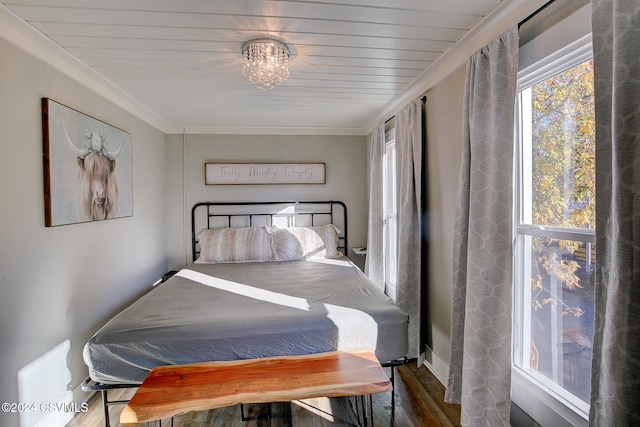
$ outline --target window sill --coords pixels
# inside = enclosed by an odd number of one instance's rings
[[[527,378],[517,369],[512,369],[512,401],[538,423],[542,426],[567,427],[575,426],[580,427],[587,427],[589,422],[585,418],[588,414],[579,413],[577,409],[573,409],[564,403],[549,394]]]

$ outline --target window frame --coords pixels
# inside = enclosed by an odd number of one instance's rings
[[[526,148],[523,144],[523,133],[530,131],[530,125],[525,124],[522,119],[523,103],[520,95],[523,89],[592,58],[591,33],[570,42],[555,50],[544,58],[532,61],[527,57],[528,64],[518,72],[518,84],[517,91],[514,169],[514,253],[513,261],[514,283],[514,303],[512,349],[513,353],[512,372],[512,400],[539,423],[543,425],[587,425],[588,419],[589,405],[567,392],[548,392],[556,384],[544,378],[534,378],[516,365],[517,362],[528,367],[529,350],[521,347],[530,340],[526,338],[529,332],[525,324],[526,320],[518,310],[522,305],[523,299],[530,301],[531,288],[523,283],[523,277],[530,277],[525,270],[527,253],[527,239],[534,237],[547,237],[556,239],[581,241],[587,243],[595,243],[595,230],[541,226],[526,220],[531,218],[531,212],[527,211],[524,201],[530,188],[524,169],[531,171],[531,160],[525,157]],[[524,145],[532,142],[525,140]]]
[[[397,273],[397,187],[396,182],[397,178],[396,167],[395,133],[393,128],[385,133],[385,141],[383,159],[383,207],[384,248],[385,268],[385,293],[395,302],[396,296],[397,277],[392,273]]]

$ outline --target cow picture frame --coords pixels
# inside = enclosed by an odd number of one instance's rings
[[[42,118],[45,226],[50,227],[118,218],[133,216],[133,191],[132,136],[127,132],[48,98],[42,98]]]

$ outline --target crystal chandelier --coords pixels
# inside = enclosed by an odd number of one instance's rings
[[[289,55],[289,50],[286,45],[278,41],[270,39],[256,39],[246,42],[242,47],[242,53],[245,61],[241,71],[253,83],[259,88],[263,90],[269,89],[269,91],[289,77],[288,63]]]

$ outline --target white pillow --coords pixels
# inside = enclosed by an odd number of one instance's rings
[[[205,230],[200,233],[198,237],[198,241],[200,246],[200,255],[196,263],[248,262],[253,261],[272,261],[273,257],[271,248],[270,231],[265,225],[261,227],[229,228]]]
[[[305,259],[320,258],[329,258],[341,255],[337,250],[339,230],[333,225],[328,224],[323,226],[303,227],[273,228],[273,234],[271,235],[273,256],[275,261],[281,261]]]

